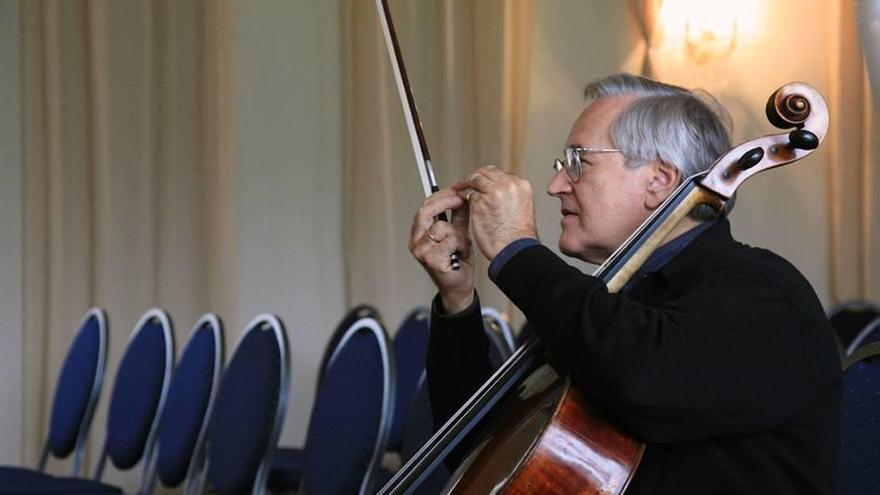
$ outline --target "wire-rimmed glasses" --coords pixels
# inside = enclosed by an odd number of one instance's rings
[[[564,162],[558,158],[554,160],[553,168],[557,172],[564,168],[568,176],[573,183],[578,182],[582,174],[583,166],[581,160],[582,154],[593,153],[620,153],[622,150],[611,148],[597,148],[572,146],[566,148],[564,152],[565,158]]]

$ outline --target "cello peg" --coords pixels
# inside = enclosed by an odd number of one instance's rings
[[[819,144],[819,139],[815,134],[809,131],[800,129],[791,132],[789,135],[790,146],[796,149],[808,150],[812,150],[817,148]]]
[[[743,171],[748,169],[759,163],[763,158],[765,153],[762,147],[755,147],[744,153],[737,163],[737,168]]]

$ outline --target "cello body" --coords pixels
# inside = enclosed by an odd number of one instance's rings
[[[622,432],[586,401],[582,393],[567,380],[559,376],[546,364],[539,367],[523,380],[504,404],[507,413],[500,421],[492,435],[485,438],[470,453],[455,472],[446,488],[446,493],[459,494],[554,494],[622,494],[635,472],[644,451],[644,445]]]

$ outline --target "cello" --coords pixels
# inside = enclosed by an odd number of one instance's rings
[[[445,493],[623,493],[633,477],[645,447],[621,430],[587,402],[580,391],[543,361],[541,343],[533,338],[510,357],[398,472],[379,493],[386,494],[410,493],[491,411],[494,426],[476,445],[453,476]],[[809,155],[824,138],[828,127],[828,111],[824,100],[815,89],[804,83],[789,83],[771,94],[765,109],[768,119],[776,127],[790,131],[756,138],[735,147],[716,160],[709,170],[686,179],[676,190],[592,275],[606,282],[609,292],[618,292],[682,219],[697,205],[707,204],[721,211],[744,181],[757,173],[796,161]],[[393,64],[402,62],[393,29],[385,0],[377,0]],[[415,113],[410,95],[410,112]]]

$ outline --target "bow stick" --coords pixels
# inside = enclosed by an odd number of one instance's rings
[[[376,0],[385,40],[396,84],[401,101],[409,135],[416,160],[425,196],[429,196],[433,193],[439,191],[430,156],[403,61],[392,19],[386,0]],[[460,254],[456,252],[450,255],[450,262],[453,270],[460,269]],[[448,221],[445,213],[441,213],[437,218],[441,221]]]

